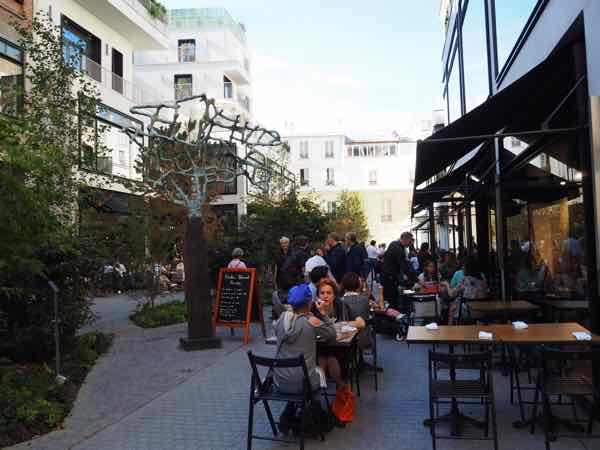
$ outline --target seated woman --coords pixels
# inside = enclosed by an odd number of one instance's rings
[[[344,275],[341,282],[343,293],[341,301],[349,307],[354,316],[362,318],[365,323],[370,316],[370,305],[368,295],[361,292],[362,285],[361,280],[358,274],[351,272]],[[368,335],[362,329],[359,335],[359,348],[367,348],[369,343],[368,340]]]
[[[312,309],[313,314],[322,321],[343,321],[360,330],[364,329],[366,325],[365,320],[361,317],[353,312],[349,306],[337,298],[337,286],[331,279],[324,279],[319,282],[318,289],[318,298]],[[335,380],[338,390],[343,390],[347,388],[343,375],[342,368],[348,367],[347,355],[345,351],[331,348],[319,352],[318,361],[320,368]]]
[[[445,282],[441,284],[442,292],[442,298],[446,297],[449,301],[462,294],[463,299],[468,300],[479,300],[487,298],[489,294],[488,286],[484,275],[480,268],[478,261],[475,257],[471,256],[466,259],[462,278],[456,287],[454,287]],[[459,301],[453,301],[449,306],[448,324],[453,324],[459,307]]]
[[[423,271],[418,277],[418,282],[422,289],[429,290],[437,290],[437,286],[439,281],[439,275],[437,271],[436,265],[434,261],[429,260],[424,263]]]
[[[293,310],[283,312],[278,321],[275,328],[278,343],[277,358],[293,358],[303,353],[307,368],[312,389],[317,390],[320,385],[320,376],[317,369],[317,356],[316,345],[317,339],[327,342],[336,340],[336,332],[332,321],[326,316],[315,317],[310,311],[312,295],[308,285],[304,284],[290,288],[287,301]],[[274,383],[278,390],[287,393],[301,393],[303,388],[303,374],[301,368],[276,368],[274,372]]]

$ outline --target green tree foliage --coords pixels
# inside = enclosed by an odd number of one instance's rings
[[[360,193],[356,192],[343,191],[338,195],[335,214],[331,215],[331,228],[337,232],[342,234],[348,232],[356,232],[359,241],[366,241],[369,236],[369,232],[367,222],[367,218],[364,210]]]
[[[330,230],[327,215],[323,213],[317,202],[310,197],[299,196],[294,192],[276,201],[257,201],[248,205],[247,215],[243,220],[238,235],[231,238],[228,251],[235,246],[239,246],[244,249],[245,255],[250,262],[260,268],[265,268],[273,263],[274,257],[278,251],[280,236],[286,236],[293,239],[299,236],[306,236],[314,243],[323,242],[327,234]],[[220,265],[225,261],[219,261]]]
[[[45,359],[52,353],[53,298],[46,282],[52,279],[60,288],[60,324],[63,343],[68,344],[81,326],[90,318],[87,298],[89,274],[96,263],[78,238],[75,222],[79,179],[74,175],[79,156],[79,117],[95,114],[98,99],[96,90],[86,77],[75,69],[72,61],[63,59],[63,48],[60,30],[48,19],[37,15],[30,27],[20,29],[20,45],[28,56],[25,66],[25,76],[29,91],[23,94],[25,106],[18,117],[0,116],[0,277],[0,351],[18,360]]]

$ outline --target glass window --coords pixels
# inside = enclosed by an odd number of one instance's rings
[[[510,53],[517,42],[518,38],[539,0],[495,0],[496,29],[498,60],[498,66],[501,70],[506,62]]]
[[[300,147],[299,155],[300,159],[308,159],[309,157],[308,141],[300,141],[299,145]]]
[[[326,141],[325,144],[325,157],[328,158],[334,158],[334,141]]]
[[[335,185],[334,169],[332,168],[327,168],[326,171],[326,184],[329,185]]]
[[[300,169],[300,182],[301,186],[308,186],[309,184],[309,171],[306,167],[306,169]]]
[[[581,182],[581,169],[575,139],[566,138],[561,142],[553,144],[547,150],[515,173],[510,173],[510,179],[521,181],[506,182],[505,190],[511,199],[505,208],[507,212],[507,241],[509,245],[509,264],[511,281],[517,293],[538,293],[547,297],[572,298],[588,297],[588,269],[586,265],[585,216],[583,192]]]
[[[95,36],[75,23],[65,17],[62,24],[63,54],[64,59],[75,68],[86,72],[89,76],[98,81],[102,81],[101,54],[101,41]]]
[[[454,63],[452,67],[452,71],[449,78],[448,88],[449,108],[449,123],[450,123],[461,117],[461,104],[460,93],[459,66],[458,62],[457,53],[455,53]]]
[[[381,221],[384,222],[391,222],[392,220],[392,200],[390,199],[383,199],[382,206],[382,214]]]
[[[178,100],[184,99],[193,96],[193,80],[192,75],[175,75],[174,79],[175,85],[175,99]]]
[[[229,77],[223,76],[224,96],[225,99],[232,99],[233,97],[233,84],[230,79],[227,78]]]
[[[462,32],[464,63],[466,113],[470,111],[485,101],[489,94],[487,55],[486,32],[484,0],[470,0],[468,4],[468,8],[464,19]]]
[[[337,202],[335,201],[328,201],[327,204],[327,213],[333,215],[336,213],[337,206]]]
[[[369,184],[372,185],[376,185],[377,183],[377,171],[375,170],[371,170],[373,171],[369,171]]]
[[[178,40],[178,52],[179,62],[194,62],[196,58],[196,44],[194,39],[187,40]]]
[[[22,76],[23,70],[22,66],[6,59],[0,57],[0,113],[14,115],[18,112],[21,102],[22,96],[23,78]]]

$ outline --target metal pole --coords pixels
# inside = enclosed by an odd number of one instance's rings
[[[500,282],[501,300],[507,300],[506,284],[505,261],[505,235],[503,211],[502,196],[502,151],[503,147],[502,138],[494,138],[495,162],[495,194],[496,238],[496,244],[497,258],[500,275]]]
[[[54,328],[55,350],[55,373],[57,377],[60,376],[60,342],[59,329],[58,306],[58,294],[56,290],[53,290],[54,310]]]

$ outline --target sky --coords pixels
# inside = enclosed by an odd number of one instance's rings
[[[430,119],[432,111],[442,105],[441,58],[444,37],[439,16],[439,0],[165,0],[161,0],[167,8],[225,7],[233,18],[246,26],[248,45],[252,56],[253,98],[254,117],[257,121],[284,134],[345,132],[351,134],[375,133],[395,129],[401,134],[407,134],[416,119]]]

